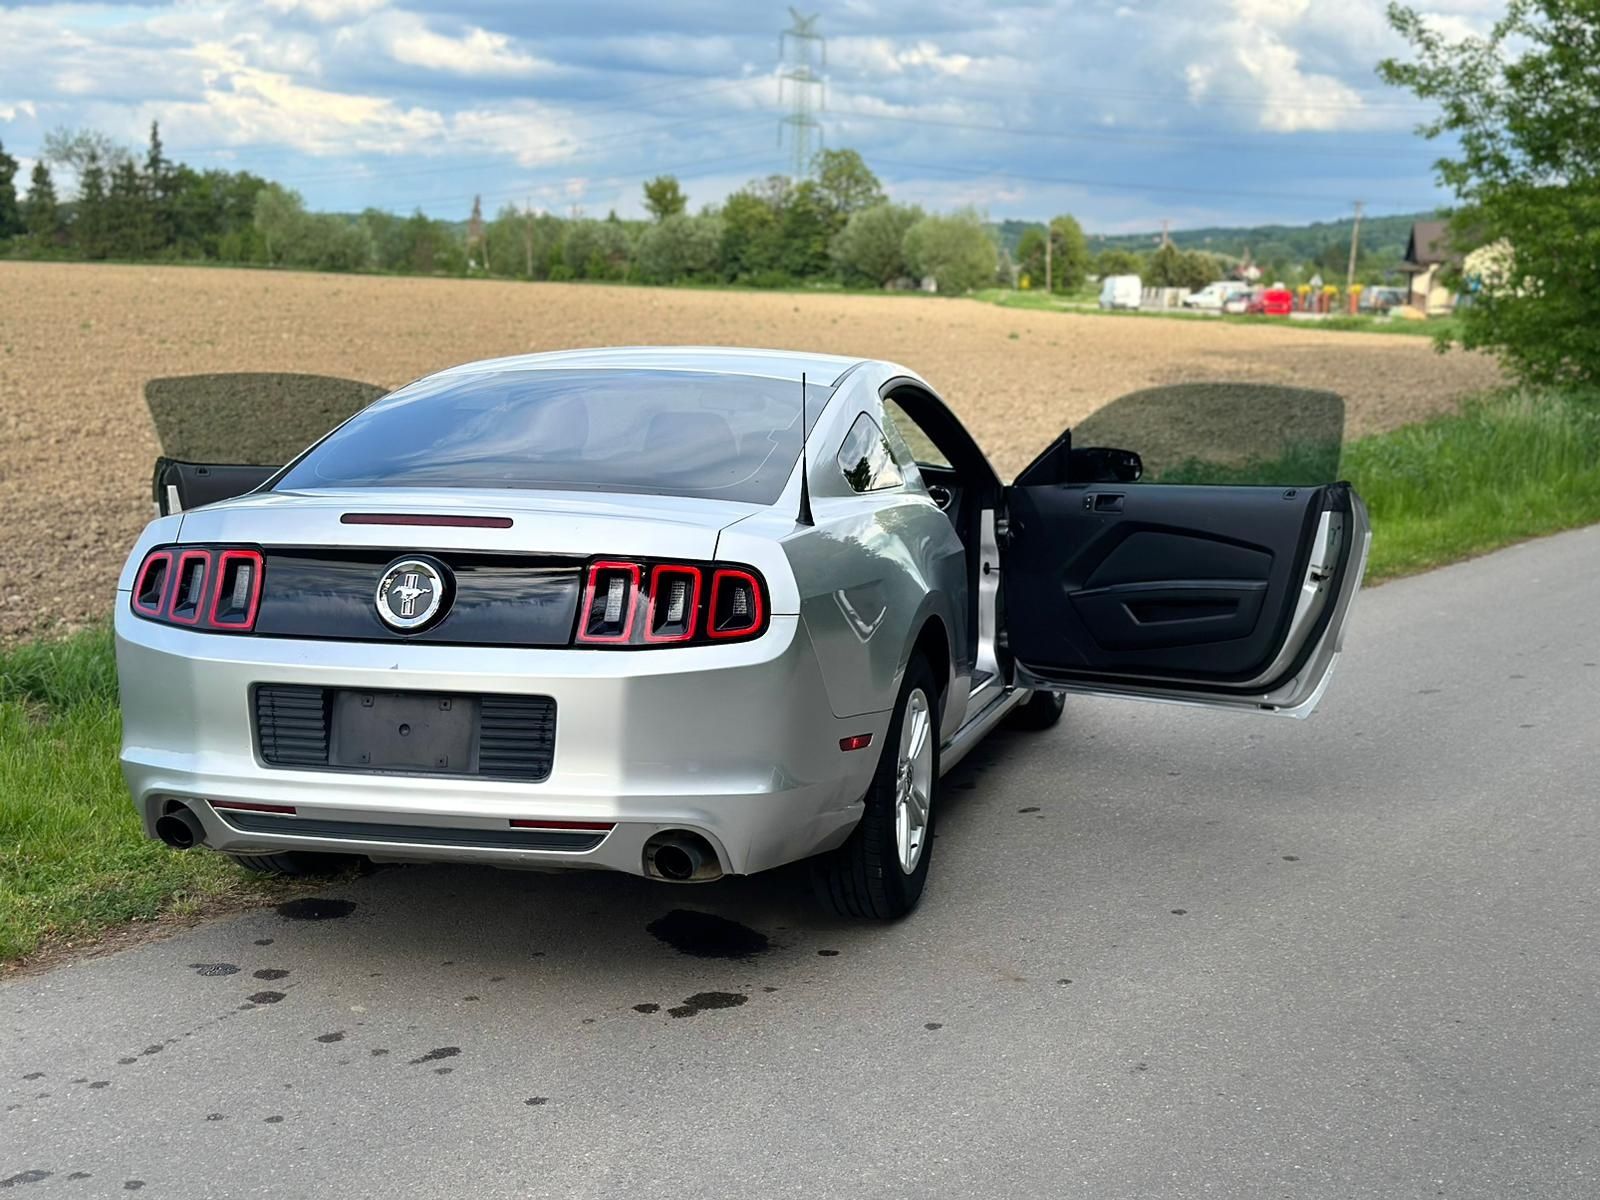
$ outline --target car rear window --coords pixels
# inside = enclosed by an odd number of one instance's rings
[[[542,370],[478,372],[423,379],[369,407],[303,455],[272,486],[279,491],[324,488],[447,487],[589,490],[712,498],[751,503],[775,502],[800,453],[801,385],[795,382],[749,376],[654,370]],[[813,385],[808,404],[813,419],[827,398],[828,389]]]

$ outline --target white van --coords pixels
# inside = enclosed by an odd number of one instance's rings
[[[1239,294],[1247,294],[1250,290],[1250,284],[1240,281],[1217,281],[1209,284],[1199,291],[1184,297],[1182,302],[1185,307],[1207,310],[1220,311],[1228,300]]]
[[[1142,283],[1138,275],[1112,275],[1103,279],[1098,301],[1099,307],[1103,309],[1138,309],[1141,303]]]

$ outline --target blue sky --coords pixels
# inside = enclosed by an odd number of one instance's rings
[[[313,208],[352,210],[370,206],[464,218],[479,193],[488,212],[510,202],[565,213],[640,215],[640,180],[656,173],[677,173],[695,206],[716,201],[751,178],[786,169],[790,154],[779,142],[778,32],[790,22],[786,6],[737,0],[411,3],[382,0],[263,0],[257,3],[25,4],[0,8],[0,142],[27,161],[53,127],[93,126],[132,146],[159,119],[169,155],[194,165],[249,169],[298,189]],[[1052,3],[933,0],[809,0],[827,44],[824,144],[860,149],[896,199],[942,209],[971,203],[995,219],[1073,212],[1093,231],[1326,219],[1343,215],[1358,198],[1374,213],[1418,210],[1443,202],[1429,166],[1438,153],[1411,132],[1428,110],[1375,80],[1375,61],[1402,49],[1383,21],[1383,0],[1062,0]],[[1434,22],[1454,35],[1481,30],[1504,8],[1497,0],[1421,0]]]

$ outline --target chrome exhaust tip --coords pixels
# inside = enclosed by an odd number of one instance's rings
[[[721,877],[722,871],[715,852],[703,836],[687,831],[673,831],[655,835],[645,845],[644,856],[647,875],[671,882],[707,882]]]

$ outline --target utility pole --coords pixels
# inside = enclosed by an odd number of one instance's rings
[[[779,123],[779,146],[783,144],[785,127],[789,130],[792,159],[792,177],[798,180],[807,173],[814,151],[813,143],[821,142],[821,125],[812,113],[825,108],[826,98],[824,76],[820,73],[826,69],[826,39],[815,30],[820,14],[805,16],[790,6],[792,25],[780,33],[779,101],[781,105],[787,91],[791,110]]]
[[[524,241],[527,278],[531,280],[535,278],[533,264],[533,226],[531,210],[531,196],[525,198],[523,239]]]
[[[1160,246],[1164,248],[1170,245],[1170,236],[1169,231],[1170,223],[1170,219],[1163,218],[1162,223],[1162,230]]]
[[[1354,283],[1354,276],[1358,257],[1359,231],[1365,203],[1359,200],[1354,202],[1354,221],[1352,230],[1350,250],[1347,269],[1346,294],[1348,295]]]

